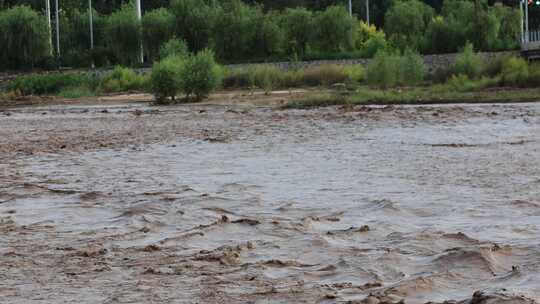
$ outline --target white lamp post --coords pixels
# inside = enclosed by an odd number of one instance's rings
[[[89,21],[90,39],[90,49],[93,50],[94,48],[93,26],[93,15],[92,4],[92,0],[88,0],[89,10]],[[95,64],[93,58],[93,54],[91,54],[92,58],[92,62],[91,65],[92,69],[95,68]]]
[[[366,0],[366,22],[368,26],[370,23],[370,17],[369,4],[369,0]]]
[[[140,23],[142,20],[142,15],[141,4],[141,0],[137,0],[135,1],[136,7],[135,6],[136,12],[136,14],[139,21]],[[144,57],[142,40],[141,39],[140,48],[140,63],[144,63]]]
[[[60,27],[59,22],[59,9],[58,0],[55,0],[55,10],[56,28],[56,43],[57,51],[57,55],[59,58],[61,54],[60,47],[60,38],[59,31]]]

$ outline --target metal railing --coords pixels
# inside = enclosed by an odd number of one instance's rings
[[[540,30],[535,30],[533,31],[529,31],[528,34],[528,40],[525,42],[536,42],[540,41]]]

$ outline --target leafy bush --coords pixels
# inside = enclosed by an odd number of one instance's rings
[[[174,56],[179,57],[185,57],[189,55],[189,51],[186,43],[182,40],[175,38],[173,38],[161,46],[159,56],[162,60],[163,59]]]
[[[398,85],[417,85],[425,78],[425,66],[422,57],[416,52],[409,49],[401,55],[392,52],[384,51],[377,53],[375,57],[368,66],[367,73],[367,79],[369,84],[382,86],[385,87],[390,87]]]
[[[333,85],[331,84],[341,83],[345,82],[348,78],[347,74],[342,66],[329,64],[319,66],[306,68],[303,73],[302,83],[308,86]]]
[[[494,77],[501,74],[503,66],[504,63],[513,57],[510,55],[498,55],[486,62],[483,69],[482,74],[487,76],[490,77]]]
[[[167,8],[159,8],[145,14],[142,19],[142,35],[144,44],[148,57],[156,61],[159,57],[160,47],[174,36],[174,29],[175,17]]]
[[[215,61],[213,52],[209,50],[204,50],[194,55],[190,56],[183,60],[179,73],[179,85],[180,91],[184,93],[188,98],[194,95],[198,101],[199,100],[206,96],[213,90],[217,88],[221,83],[223,75],[222,69]]]
[[[459,75],[452,75],[444,85],[438,88],[439,91],[448,92],[471,92],[481,90],[490,87],[497,86],[500,81],[496,78],[492,78],[484,77],[478,80],[470,79],[466,74],[461,74]]]
[[[375,85],[379,85],[385,87],[394,86],[398,83],[399,79],[400,56],[386,51],[382,51],[377,53],[373,59],[368,66],[367,71],[367,80],[369,84]]]
[[[28,6],[13,6],[15,7],[0,12],[0,67],[15,68],[28,67],[32,67],[44,60],[50,55],[50,49],[48,27],[45,18],[34,11]]]
[[[512,57],[507,60],[503,63],[501,72],[502,82],[506,85],[517,85],[522,86],[526,85],[529,77],[529,68],[527,63],[523,58]]]
[[[353,33],[356,28],[356,19],[350,16],[346,9],[342,6],[329,6],[324,12],[320,13],[316,16],[315,23],[317,27],[317,33],[315,41],[320,50],[325,51],[336,51],[351,50],[354,46]]]
[[[384,28],[391,42],[400,49],[411,48],[417,50],[423,45],[423,40],[426,30],[434,15],[434,10],[429,6],[417,0],[411,0],[409,1],[396,1],[393,6],[389,9],[385,15]]]
[[[86,86],[78,86],[76,87],[68,87],[64,88],[58,92],[58,95],[64,98],[74,99],[77,98],[93,96],[95,95],[95,92],[90,88]]]
[[[477,78],[483,70],[484,66],[484,62],[482,57],[474,52],[472,43],[467,43],[460,54],[456,58],[455,62],[453,66],[453,75],[461,75],[459,74],[467,75],[471,79]]]
[[[356,64],[358,65],[354,65],[346,66],[343,70],[344,72],[347,76],[347,80],[350,82],[356,83],[360,83],[364,81],[366,77],[366,72],[363,66]]]
[[[417,85],[424,80],[425,74],[425,67],[423,59],[419,54],[409,49],[408,48],[400,59],[400,78],[399,82],[404,85]]]
[[[282,84],[283,72],[282,70],[274,66],[268,65],[258,65],[253,67],[249,71],[249,80],[251,87],[257,87],[262,89],[268,94],[274,89]]]
[[[362,57],[370,58],[374,57],[377,52],[384,50],[388,48],[388,43],[386,39],[385,33],[376,29],[375,25],[368,25],[362,21],[359,24],[355,33],[355,48],[361,51]]]
[[[296,53],[302,58],[305,54],[309,43],[312,39],[314,22],[312,12],[304,8],[293,8],[295,9],[287,8],[282,16],[282,27],[285,32],[286,49],[290,54]]]
[[[10,82],[7,86],[7,91],[13,91],[18,92],[23,95],[34,95],[55,94],[66,88],[92,85],[92,81],[91,77],[85,74],[69,73],[64,74],[60,73],[50,73],[48,74],[36,74],[21,76]]]
[[[121,9],[108,16],[106,20],[105,30],[105,34],[107,38],[108,44],[114,54],[117,61],[125,65],[135,64],[137,62],[140,55],[141,31],[141,26],[139,21],[136,16],[135,11],[132,5],[123,5]]]
[[[144,76],[137,74],[133,69],[117,66],[114,70],[101,79],[99,87],[101,91],[106,92],[123,92],[135,90],[140,90],[144,89],[146,84],[146,80]]]
[[[182,59],[178,57],[169,57],[159,62],[154,64],[152,70],[150,77],[150,89],[159,103],[164,103],[169,96],[173,102],[180,88],[180,70],[182,63]]]

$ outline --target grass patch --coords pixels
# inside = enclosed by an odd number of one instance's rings
[[[73,99],[84,97],[87,97],[96,96],[96,95],[95,91],[85,86],[80,86],[82,87],[68,87],[61,90],[57,95],[64,98]]]
[[[516,89],[507,88],[491,89],[486,89],[478,91],[467,91],[469,92],[445,90],[447,91],[441,91],[433,87],[396,88],[392,89],[373,89],[366,86],[362,86],[355,92],[348,95],[333,93],[325,93],[320,95],[298,100],[294,100],[282,106],[283,109],[302,109],[340,105],[348,106],[355,105],[372,105],[431,104],[466,103],[498,103],[531,102],[540,101],[540,88]]]

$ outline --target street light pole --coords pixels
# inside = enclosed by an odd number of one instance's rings
[[[94,46],[93,27],[93,15],[92,4],[92,0],[88,0],[89,8],[89,20],[90,40],[90,45],[92,61],[91,65],[92,69],[95,68],[95,64],[93,58],[94,58],[93,53]]]
[[[370,23],[370,17],[369,4],[369,0],[366,0],[366,22],[368,26]]]
[[[55,0],[55,10],[56,28],[56,38],[57,56],[60,58],[61,53],[60,48],[60,38],[59,31],[60,27],[59,22],[59,9],[58,0]]]
[[[140,23],[142,20],[142,15],[141,4],[141,0],[137,0],[135,1],[136,7],[136,14],[139,21]],[[140,59],[139,57],[140,63],[144,63],[144,57],[142,40],[141,39],[140,46]]]
[[[45,0],[45,4],[46,14],[48,28],[49,40],[50,54],[52,57],[53,53],[53,48],[52,35],[51,16],[50,0]]]

